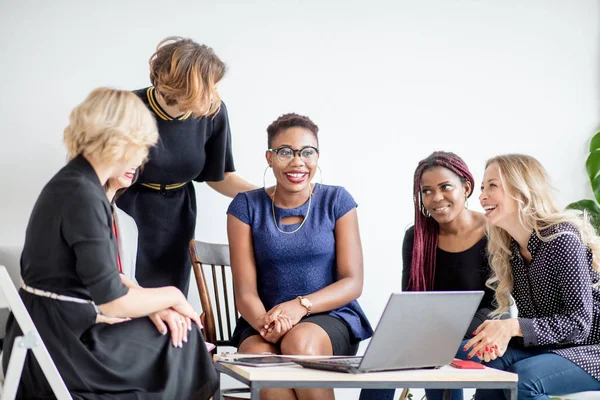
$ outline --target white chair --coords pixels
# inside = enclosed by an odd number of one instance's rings
[[[11,400],[15,399],[28,349],[32,351],[52,389],[58,400],[73,400],[34,324],[13,283],[5,267],[0,264],[0,308],[7,308],[11,311],[24,334],[16,338],[6,372],[2,392],[0,397],[5,400]]]
[[[0,264],[6,267],[15,287],[18,287],[21,279],[20,274],[20,257],[24,246],[19,246],[15,245],[11,246],[2,245],[0,248]],[[0,339],[4,338],[6,322],[10,313],[9,309],[0,309]]]

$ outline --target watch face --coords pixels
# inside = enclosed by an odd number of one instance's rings
[[[311,303],[310,302],[307,298],[302,298],[301,301],[301,305],[305,307],[309,307]]]

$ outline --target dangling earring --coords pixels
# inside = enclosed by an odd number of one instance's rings
[[[421,204],[421,212],[424,216],[428,218],[432,216],[431,215]]]
[[[271,168],[270,164],[269,166],[267,166],[263,174],[263,187],[266,191],[266,175],[267,171]],[[275,186],[276,188],[276,183]]]
[[[465,209],[468,209],[468,198],[466,194],[465,197]]]
[[[318,190],[319,191],[314,192],[313,193],[311,189],[311,195],[316,195],[321,191],[323,184],[323,174],[321,169],[320,166],[317,166],[318,169],[320,174],[320,186]],[[315,189],[317,185],[318,184],[315,184]]]
[[[419,207],[421,214],[428,218],[431,217],[431,214],[427,211],[423,205],[420,194],[417,196],[419,197],[415,197],[415,201],[418,202]]]

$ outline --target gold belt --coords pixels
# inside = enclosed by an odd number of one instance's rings
[[[182,183],[168,184],[146,183],[141,183],[142,186],[155,190],[159,191],[164,190],[171,190],[180,188],[186,185],[189,182],[186,182]]]

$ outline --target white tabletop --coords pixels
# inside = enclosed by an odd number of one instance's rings
[[[385,382],[413,382],[487,382],[506,383],[518,381],[518,375],[511,373],[489,368],[481,369],[457,369],[450,366],[444,366],[438,369],[425,369],[376,372],[356,374],[340,372],[335,372],[304,368],[298,365],[291,365],[271,367],[254,367],[244,366],[227,363],[220,363],[219,365],[228,369],[249,381],[260,382],[292,381],[301,382]],[[216,356],[215,362],[221,357]]]

